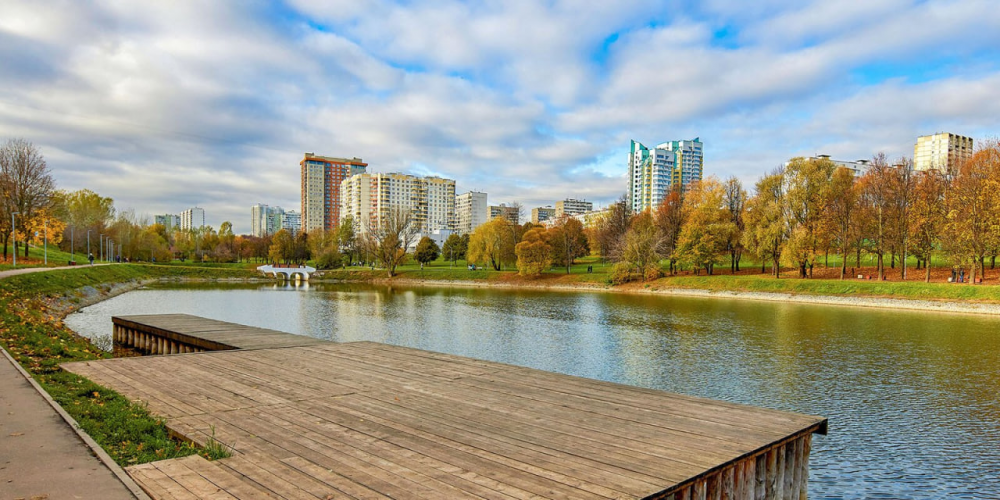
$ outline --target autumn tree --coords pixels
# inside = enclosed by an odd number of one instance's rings
[[[415,259],[423,265],[437,260],[440,254],[440,249],[434,240],[427,236],[423,236],[418,243],[415,250]]]
[[[971,283],[976,283],[977,277],[982,277],[984,270],[984,260],[992,249],[997,247],[1000,236],[1000,225],[998,215],[1000,211],[1000,145],[995,141],[989,141],[960,166],[948,192],[947,206],[948,210],[946,227],[949,244],[956,259],[972,267]]]
[[[684,206],[685,214],[685,222],[678,238],[677,250],[682,260],[689,262],[697,269],[705,269],[709,275],[713,274],[715,262],[723,253],[727,252],[735,227],[728,209],[725,205],[726,187],[713,176],[700,182],[686,193]]]
[[[94,235],[99,234],[106,224],[114,219],[115,211],[113,199],[109,197],[103,197],[88,189],[69,192],[61,190],[54,191],[51,198],[51,203],[53,215],[66,222],[68,231],[72,232],[75,237],[73,244],[85,243],[88,229]],[[64,241],[61,247],[73,251],[67,244],[72,242]],[[164,238],[169,240],[169,236]]]
[[[917,258],[924,262],[925,272],[925,283],[930,281],[931,264],[933,253],[940,244],[940,238],[947,219],[947,211],[945,203],[945,194],[947,187],[947,179],[933,170],[917,174],[912,201],[912,206],[910,210],[912,219],[909,228],[913,251]]]
[[[353,262],[358,253],[357,242],[357,224],[352,215],[347,215],[341,219],[336,229],[335,237],[338,248],[338,252],[347,256],[349,260]]]
[[[552,264],[553,249],[546,239],[552,234],[541,227],[536,227],[526,232],[519,243],[514,247],[517,258],[516,264],[520,275],[534,277],[539,275]]]
[[[288,263],[292,259],[294,242],[290,232],[286,229],[282,229],[273,235],[268,254],[271,262],[276,263]]]
[[[663,256],[660,252],[663,247],[661,234],[650,211],[646,210],[633,217],[630,227],[626,233],[620,250],[621,254],[619,260],[612,269],[612,282],[621,283],[629,280],[632,270],[636,271],[644,280],[657,279],[661,274],[659,262]]]
[[[591,245],[597,249],[602,259],[614,261],[620,260],[621,254],[621,249],[625,239],[625,235],[631,226],[633,215],[627,195],[623,195],[609,207],[605,215],[601,216],[593,226]]]
[[[451,234],[446,240],[441,249],[443,255],[454,264],[459,260],[463,260],[466,258],[467,244],[468,240],[457,234]]]
[[[21,235],[27,235],[27,224],[36,218],[37,214],[50,206],[50,198],[55,184],[42,154],[32,143],[23,139],[8,139],[0,148],[0,207],[2,211],[0,225],[10,224],[11,216],[15,211],[19,214],[14,220],[15,227]],[[4,258],[7,258],[7,242],[12,228],[8,225],[3,232],[4,250]],[[28,238],[24,237],[24,257],[28,256]],[[16,241],[12,246],[16,252]]]
[[[724,192],[723,202],[729,213],[729,219],[732,224],[732,231],[727,245],[730,256],[731,273],[735,273],[740,270],[739,266],[743,251],[742,234],[745,229],[744,217],[747,199],[747,194],[740,180],[735,177],[731,177],[723,184]]]
[[[848,252],[858,230],[856,223],[856,218],[858,195],[855,183],[854,172],[847,168],[841,167],[834,170],[826,196],[826,209],[823,213],[823,218],[829,232],[839,249],[842,256],[840,275],[841,280],[845,278],[848,256]]]
[[[565,267],[567,275],[569,274],[572,266],[577,258],[586,256],[589,252],[588,244],[582,223],[577,219],[570,217],[563,217],[548,231],[547,240],[552,250],[552,261],[557,265]]]
[[[822,221],[826,193],[835,165],[827,158],[800,158],[793,158],[785,168],[786,184],[787,188],[785,200],[790,230],[785,255],[787,260],[798,267],[800,278],[811,277],[816,257],[823,244],[824,237]]]
[[[755,194],[748,202],[745,216],[746,226],[742,239],[745,249],[761,261],[763,270],[764,262],[770,261],[775,278],[780,278],[780,263],[783,251],[789,236],[788,221],[785,209],[785,174],[780,169],[765,176],[755,184]]]
[[[859,180],[859,220],[867,245],[867,249],[876,256],[877,276],[880,281],[884,279],[885,274],[884,257],[891,243],[894,204],[893,193],[896,174],[888,162],[884,153],[878,153],[873,157],[868,170]]]
[[[516,242],[516,233],[511,222],[506,217],[497,217],[476,228],[470,237],[467,253],[467,259],[472,262],[488,264],[495,270],[499,271],[505,265],[510,265],[516,262],[515,246]]]
[[[368,236],[371,240],[371,248],[377,261],[386,269],[389,277],[393,277],[398,266],[405,262],[407,257],[406,250],[410,245],[417,234],[417,228],[410,209],[402,206],[392,206],[377,218],[368,221]]]

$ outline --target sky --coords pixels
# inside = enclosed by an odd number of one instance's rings
[[[625,193],[630,138],[648,145],[698,137],[705,143],[705,176],[737,177],[750,186],[764,173],[795,156],[823,154],[846,160],[869,158],[881,150],[891,157],[912,156],[916,136],[946,131],[983,139],[1000,134],[1000,11],[995,0],[929,1],[878,0],[854,1],[574,1],[398,2],[379,0],[90,1],[0,0],[0,139],[23,137],[41,149],[60,189],[89,188],[140,214],[177,213],[192,206],[204,207],[209,225],[231,220],[237,233],[250,232],[250,205],[257,203],[300,209],[300,161],[304,153],[364,159],[372,172],[399,172],[455,178],[458,192],[487,191],[491,204],[516,201],[529,208],[572,197],[605,205]]]

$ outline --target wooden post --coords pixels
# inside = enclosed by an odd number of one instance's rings
[[[785,465],[786,447],[785,445],[781,445],[775,450],[776,456],[776,462],[774,486],[775,493],[774,491],[775,498],[785,498],[783,494]]]
[[[787,499],[792,498],[792,492],[794,483],[796,466],[796,444],[798,440],[797,440],[786,443],[785,448],[784,471],[783,476],[784,478],[782,492],[782,498]]]
[[[773,448],[766,453],[765,478],[765,483],[764,487],[765,493],[764,499],[768,500],[776,500],[777,484],[777,457],[778,453]]]
[[[767,488],[768,455],[766,452],[759,455],[756,461],[754,492],[754,500],[765,500],[766,496]]]
[[[811,434],[807,434],[802,439],[802,459],[799,464],[801,475],[799,485],[799,496],[800,500],[806,500],[808,497],[808,484],[809,460],[811,445]]]
[[[721,475],[722,478],[719,498],[722,500],[734,500],[735,490],[735,478],[736,468],[739,467],[739,463],[725,469]]]

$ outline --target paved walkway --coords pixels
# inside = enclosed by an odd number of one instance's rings
[[[4,350],[0,355],[0,493],[1,498],[21,499],[43,498],[56,499],[135,499],[136,497],[102,461],[98,459],[82,439],[27,379]]]
[[[4,271],[0,272],[0,279],[18,275],[38,272],[67,269],[75,269],[87,266],[90,264],[81,264],[76,266],[43,267],[21,268]],[[93,264],[96,266],[111,265],[107,263],[101,264]]]

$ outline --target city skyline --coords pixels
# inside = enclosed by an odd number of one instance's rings
[[[319,150],[364,158],[373,171],[442,176],[458,181],[458,191],[484,190],[496,201],[517,201],[530,208],[572,195],[604,205],[626,192],[629,138],[651,145],[665,138],[701,137],[706,143],[704,175],[737,176],[748,183],[794,156],[830,155],[854,161],[884,150],[890,157],[912,156],[915,137],[946,131],[980,140],[1000,131],[1000,106],[991,95],[1000,82],[1000,16],[991,2],[867,2],[863,4],[768,2],[749,10],[731,2],[686,3],[627,2],[604,5],[465,4],[401,5],[380,2],[328,6],[302,1],[248,5],[242,3],[123,5],[71,4],[55,10],[37,2],[6,2],[0,24],[0,81],[7,90],[0,100],[0,137],[25,137],[42,149],[61,189],[88,188],[151,216],[193,206],[204,207],[211,226],[230,219],[238,233],[249,232],[245,208],[258,200],[289,208],[298,206],[301,152]]]

